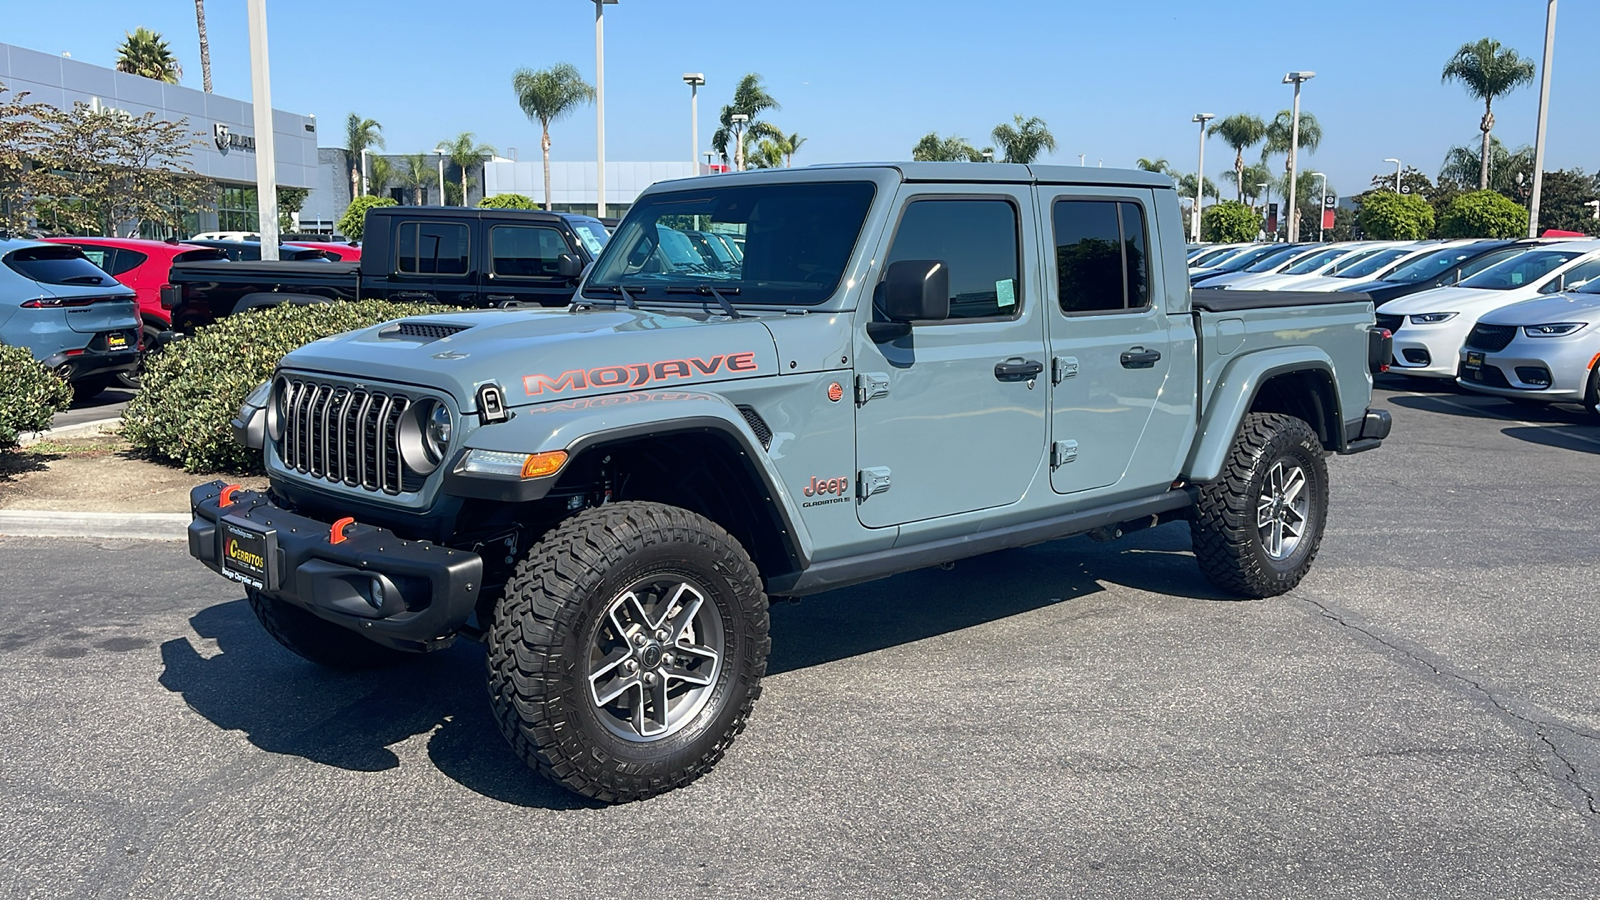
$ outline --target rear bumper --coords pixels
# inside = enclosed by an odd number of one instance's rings
[[[385,645],[418,652],[447,646],[475,610],[482,581],[482,560],[475,554],[422,541],[407,541],[387,529],[357,524],[348,525],[339,544],[331,541],[329,524],[277,508],[263,492],[235,491],[227,508],[218,507],[223,484],[219,481],[195,487],[190,494],[194,519],[188,529],[189,554],[214,571]],[[240,541],[249,544],[244,564],[225,560],[241,558]]]
[[[141,357],[136,348],[123,351],[106,351],[90,348],[75,354],[57,353],[42,361],[45,366],[58,373],[65,381],[74,382],[98,376],[111,375],[136,369]]]
[[[1392,426],[1392,419],[1389,411],[1368,409],[1359,422],[1346,424],[1346,445],[1339,453],[1346,455],[1367,451],[1381,446],[1382,441],[1389,436]]]

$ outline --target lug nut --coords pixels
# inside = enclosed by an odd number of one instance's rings
[[[663,655],[662,660],[663,665],[670,666],[675,665],[675,658],[672,654],[668,653]]]
[[[655,636],[658,641],[664,642],[670,639],[670,634],[666,629],[661,629],[656,632]]]
[[[643,682],[647,685],[653,685],[656,680],[655,674],[651,672],[646,672],[643,677]]]
[[[641,632],[639,633],[635,633],[632,640],[636,646],[643,646],[646,642],[646,636]]]
[[[631,658],[624,661],[623,666],[624,671],[630,674],[637,671],[639,667],[639,665],[637,661]]]

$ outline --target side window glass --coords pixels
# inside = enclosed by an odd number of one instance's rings
[[[112,262],[112,268],[107,270],[114,276],[123,274],[141,265],[148,259],[148,255],[140,252],[126,249],[117,249]]]
[[[1072,313],[1120,310],[1126,308],[1125,279],[1126,275],[1119,222],[1118,203],[1109,201],[1063,200],[1055,202],[1052,213],[1057,270],[1059,303],[1063,312]]]
[[[943,260],[949,272],[950,319],[1016,316],[1021,298],[1017,208],[1005,200],[983,199],[916,200],[906,206],[884,265],[904,260]]]
[[[555,277],[559,275],[559,256],[572,252],[556,229],[545,227],[509,225],[495,225],[490,232],[491,270],[495,275],[505,277]]]
[[[1573,290],[1584,285],[1600,275],[1600,260],[1583,263],[1564,273],[1562,277],[1555,282],[1559,284],[1562,291]]]
[[[110,273],[113,266],[114,254],[113,250],[97,247],[85,246],[80,248],[84,256],[97,267]]]
[[[1119,209],[1125,267],[1127,274],[1127,307],[1131,309],[1145,308],[1150,305],[1149,266],[1145,219],[1142,207],[1132,202],[1119,202]]]
[[[465,224],[407,222],[398,227],[396,271],[408,274],[464,274],[469,270],[468,229]]]

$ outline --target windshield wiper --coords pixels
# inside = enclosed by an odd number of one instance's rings
[[[606,291],[613,291],[620,295],[628,308],[632,310],[641,309],[632,295],[620,285],[600,285],[591,288],[595,290]]]
[[[711,296],[715,298],[726,315],[735,319],[743,317],[728,299],[723,292],[711,285],[704,284],[695,286],[670,286],[666,288],[666,293],[687,293],[702,296]],[[728,292],[736,294],[740,293],[740,288],[730,288]]]

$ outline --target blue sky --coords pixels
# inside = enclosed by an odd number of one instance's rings
[[[702,70],[701,149],[708,144],[716,113],[743,72],[758,71],[784,107],[771,121],[809,138],[796,163],[904,159],[924,133],[959,134],[983,146],[992,127],[1018,113],[1045,118],[1060,145],[1045,161],[1129,166],[1139,156],[1163,157],[1190,171],[1198,148],[1193,113],[1253,112],[1267,119],[1291,102],[1281,75],[1292,69],[1315,70],[1302,104],[1324,124],[1324,145],[1304,162],[1346,193],[1358,192],[1396,156],[1434,175],[1449,144],[1476,141],[1481,107],[1457,85],[1440,85],[1439,69],[1460,44],[1490,35],[1537,61],[1543,49],[1544,1],[1347,0],[1338,4],[1129,0],[1098,4],[1027,0],[1004,3],[809,0],[771,5],[623,0],[606,11],[607,156],[615,161],[688,158],[688,92],[680,74]],[[509,86],[513,69],[571,62],[593,80],[593,3],[576,0],[387,0],[375,3],[268,0],[275,107],[319,116],[326,145],[336,144],[351,110],[382,122],[390,151],[420,152],[463,130],[521,159],[538,158],[538,129],[521,115]],[[184,66],[184,85],[201,85],[192,0],[56,0],[9,4],[1,41],[110,66],[124,31],[141,24],[166,34]],[[1600,69],[1585,57],[1600,28],[1600,3],[1570,1],[1560,6],[1546,168],[1600,168]],[[212,0],[206,5],[216,91],[249,98],[245,0]],[[1533,142],[1538,89],[1529,86],[1498,103],[1496,135],[1513,147]],[[595,138],[592,106],[554,126],[552,159],[592,159]],[[1228,149],[1215,139],[1207,144],[1207,172],[1213,178],[1232,165]]]

